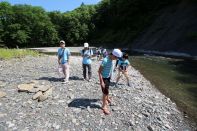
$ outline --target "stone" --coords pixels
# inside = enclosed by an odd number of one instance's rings
[[[120,111],[121,109],[121,107],[114,107],[113,106],[112,111]]]
[[[5,87],[6,85],[7,84],[3,81],[0,81],[0,87]]]
[[[77,120],[73,118],[72,121],[72,123],[76,124]]]
[[[154,130],[150,125],[146,127],[148,128],[147,129],[150,131],[154,131]]]
[[[81,109],[79,108],[74,108],[73,111],[74,112],[77,114],[81,112]]]
[[[38,88],[39,91],[43,91],[44,92],[50,89],[50,86],[43,86],[45,85],[41,86]]]
[[[8,125],[8,128],[14,127],[16,125],[10,121],[9,121],[5,123]]]
[[[47,96],[43,94],[38,97],[39,102],[41,102],[47,99]]]
[[[39,91],[38,88],[33,88],[28,91],[30,93],[35,93]]]
[[[72,94],[71,94],[67,97],[70,99],[74,99],[74,95]]]
[[[52,95],[52,88],[51,88],[38,97],[38,100],[41,102],[45,100],[51,95]]]
[[[37,92],[33,97],[33,100],[35,100],[41,96],[42,95],[43,95],[41,91]]]
[[[90,107],[89,105],[87,108],[88,112],[92,112],[91,108]]]
[[[0,98],[2,98],[6,96],[7,94],[4,92],[0,91]]]
[[[31,84],[22,84],[18,85],[18,91],[21,92],[27,92],[31,90],[31,88],[32,90],[34,86]]]
[[[0,118],[7,116],[8,115],[4,113],[0,113]]]

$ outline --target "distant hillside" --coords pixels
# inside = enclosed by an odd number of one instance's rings
[[[153,24],[140,34],[138,38],[132,43],[132,49],[137,49],[150,50],[159,51],[176,52],[187,53],[191,55],[197,55],[197,4],[196,2],[192,2],[188,0],[184,0],[184,1],[177,5],[170,6],[163,9],[162,10],[160,14],[161,14],[153,23]]]

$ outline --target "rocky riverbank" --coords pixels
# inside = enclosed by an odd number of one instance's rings
[[[28,57],[21,59],[14,59],[7,61],[0,61],[0,91],[6,93],[6,96],[0,98],[0,130],[26,130],[87,130],[102,130],[106,131],[111,130],[147,130],[151,131],[156,130],[196,130],[195,126],[184,120],[182,113],[177,109],[176,104],[156,90],[139,72],[133,68],[130,69],[131,83],[132,87],[127,87],[124,80],[120,80],[119,88],[114,87],[113,84],[110,88],[110,93],[112,97],[112,103],[110,106],[111,115],[105,116],[100,109],[101,105],[101,91],[98,82],[97,70],[100,62],[94,61],[92,66],[93,70],[93,82],[82,81],[81,57],[71,57],[70,80],[69,84],[62,84],[60,80],[61,80],[57,72],[57,60],[55,56],[43,56],[39,57]],[[53,88],[52,95],[42,103],[32,99],[33,93],[18,92],[18,85],[31,82],[34,81],[43,86],[49,86]]]

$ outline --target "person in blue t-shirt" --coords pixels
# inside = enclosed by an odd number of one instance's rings
[[[130,62],[128,60],[128,54],[123,54],[123,56],[121,60],[119,60],[118,65],[118,76],[116,81],[116,85],[117,87],[118,82],[122,75],[122,74],[126,77],[127,81],[127,85],[130,87],[131,86],[129,81],[128,68],[130,66]]]
[[[58,50],[58,54],[57,52],[58,58],[58,64],[62,67],[63,71],[65,77],[63,83],[67,83],[69,80],[69,64],[70,58],[69,60],[71,53],[70,55],[70,50],[67,48],[65,48],[65,41],[61,40],[60,43],[60,48]]]
[[[112,102],[110,101],[109,96],[109,89],[111,74],[113,70],[113,65],[112,61],[117,59],[118,57],[122,57],[122,52],[118,49],[114,49],[112,53],[108,56],[104,58],[101,65],[100,65],[98,73],[99,73],[99,78],[102,91],[103,94],[102,103],[103,101],[102,105],[102,109],[104,113],[108,115],[109,113],[110,115],[109,109],[108,111],[107,104]]]
[[[92,61],[91,59],[93,55],[93,53],[92,49],[89,48],[89,44],[88,43],[84,43],[84,48],[81,52],[81,54],[83,58],[82,62],[83,70],[83,74],[84,80],[86,80],[91,81],[92,73],[91,65]],[[86,75],[88,69],[88,80],[86,76]]]

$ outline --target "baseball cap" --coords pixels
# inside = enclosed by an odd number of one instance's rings
[[[66,41],[62,40],[59,42],[65,44],[65,42]]]
[[[113,55],[119,58],[120,57],[122,57],[123,53],[118,49],[114,49],[112,52]]]
[[[84,43],[84,47],[89,47],[89,44],[88,43]]]

